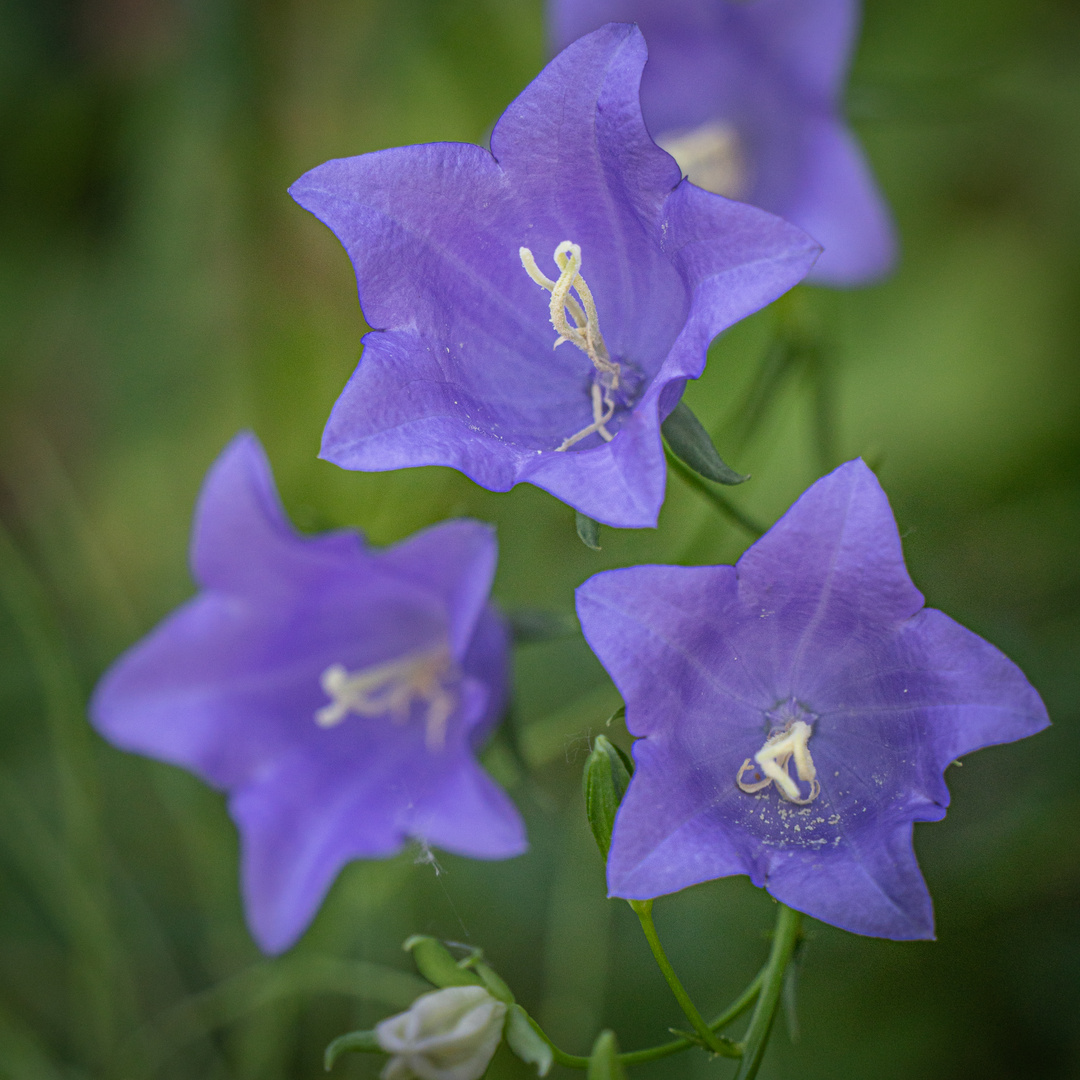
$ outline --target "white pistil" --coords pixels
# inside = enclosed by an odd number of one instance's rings
[[[753,759],[747,758],[737,772],[736,784],[743,792],[756,793],[774,782],[782,796],[792,803],[803,805],[813,802],[820,793],[820,786],[816,778],[816,770],[808,746],[812,726],[801,720],[796,720],[784,729],[771,734]],[[799,786],[788,771],[788,765],[793,758],[798,780],[810,785],[809,795],[803,799]],[[743,782],[745,773],[755,768],[755,762],[764,778],[753,782]]]
[[[599,329],[597,309],[591,291],[580,273],[581,263],[581,246],[564,240],[555,250],[554,259],[560,271],[559,279],[551,280],[540,270],[530,249],[521,246],[519,254],[523,267],[532,279],[551,293],[549,309],[552,324],[558,335],[555,348],[568,340],[588,356],[596,371],[591,390],[593,423],[563,441],[557,450],[564,451],[589,435],[597,433],[607,442],[614,438],[605,426],[614,414],[616,406],[613,394],[619,387],[621,366],[611,359]],[[567,318],[567,311],[574,322],[573,326]]]
[[[447,723],[457,704],[456,694],[445,685],[454,668],[448,645],[441,643],[434,648],[417,652],[351,673],[341,664],[332,664],[322,672],[321,686],[331,700],[329,704],[317,710],[313,719],[320,727],[329,728],[340,724],[350,712],[363,717],[390,716],[395,724],[402,724],[408,720],[415,702],[427,704],[425,742],[429,750],[436,751],[444,746]]]

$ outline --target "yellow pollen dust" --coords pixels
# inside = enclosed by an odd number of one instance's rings
[[[338,726],[350,712],[363,717],[390,716],[395,724],[403,724],[409,719],[414,703],[427,704],[425,742],[428,750],[437,751],[444,747],[447,723],[457,704],[457,695],[445,685],[453,669],[453,661],[447,643],[441,643],[433,649],[423,650],[351,673],[341,664],[332,664],[322,672],[321,685],[331,702],[317,710],[314,717],[316,724],[324,728]]]
[[[786,728],[770,735],[761,749],[752,758],[747,758],[737,772],[736,785],[744,792],[754,794],[774,782],[782,797],[795,804],[805,805],[814,801],[820,793],[820,786],[816,778],[816,769],[807,745],[813,728],[803,720],[795,720]],[[808,797],[802,797],[800,788],[788,771],[788,765],[793,758],[798,780],[811,785]],[[760,780],[745,782],[743,776],[756,768],[764,776]]]
[[[554,348],[569,341],[588,356],[596,371],[591,389],[593,423],[564,440],[556,451],[564,451],[593,433],[597,433],[607,442],[614,437],[605,427],[615,413],[614,391],[618,390],[621,372],[620,365],[611,359],[600,331],[596,307],[591,291],[580,273],[582,259],[580,246],[570,241],[564,241],[555,248],[554,259],[560,271],[559,277],[553,281],[540,270],[530,249],[525,247],[518,248],[523,267],[533,280],[551,293],[550,308],[551,322],[558,335]],[[567,317],[567,311],[573,320],[573,326]]]

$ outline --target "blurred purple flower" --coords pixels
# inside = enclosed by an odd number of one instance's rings
[[[90,712],[100,733],[119,746],[188,768],[229,795],[229,809],[241,833],[242,882],[247,914],[255,938],[268,953],[287,949],[307,926],[340,868],[351,859],[390,856],[411,837],[469,857],[503,859],[526,849],[523,825],[512,803],[475,762],[475,750],[499,718],[506,696],[508,645],[504,625],[487,600],[497,557],[491,528],[468,520],[445,522],[386,550],[372,552],[349,530],[303,538],[292,529],[280,505],[264,453],[253,435],[240,435],[209,471],[197,508],[191,559],[201,591],[116,662],[96,689]]]
[[[863,284],[886,273],[894,265],[896,244],[890,217],[865,160],[842,114],[842,93],[860,15],[857,0],[550,0],[551,33],[557,49],[612,19],[637,22],[650,50],[640,92],[646,124],[657,142],[675,156],[693,183],[768,210],[802,227],[825,248],[809,280],[841,287]]]
[[[641,566],[598,574],[578,588],[578,610],[587,639],[624,696],[637,766],[616,820],[608,867],[610,894],[633,899],[650,898],[718,877],[744,873],[787,905],[853,932],[897,939],[932,937],[932,904],[912,849],[913,821],[942,819],[950,797],[942,773],[951,762],[975,749],[1032,735],[1049,724],[1043,704],[1018,668],[991,645],[924,603],[905,570],[899,537],[885,494],[865,464],[854,460],[819,481],[732,567]]]
[[[649,140],[641,116],[637,90],[647,52],[637,28],[611,24],[577,42],[553,60],[507,110],[492,132],[490,152],[469,144],[443,143],[398,148],[325,163],[296,181],[289,193],[333,229],[354,262],[365,317],[378,330],[366,337],[363,360],[336,404],[323,437],[322,456],[345,468],[377,471],[430,464],[454,466],[488,489],[503,491],[524,480],[538,485],[597,521],[624,527],[655,526],[667,475],[658,426],[679,401],[686,379],[700,376],[712,337],[797,284],[812,264],[819,248],[799,230],[755,208],[733,203],[682,182],[676,163]]]

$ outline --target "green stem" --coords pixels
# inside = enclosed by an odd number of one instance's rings
[[[707,1026],[714,1031],[718,1031],[735,1020],[749,1009],[759,994],[767,969],[767,964],[737,999]],[[650,1048],[618,1054],[619,1060],[624,1066],[641,1064],[666,1057],[698,1045],[698,1041],[683,1037]],[[586,1070],[589,1063],[589,1057],[569,1054],[557,1047],[534,1019],[526,1012],[527,1018],[532,1028],[551,1048],[555,1062],[566,1067]]]
[[[665,445],[664,450],[670,468],[686,483],[701,495],[723,514],[736,524],[756,537],[762,536],[766,530],[736,507],[719,491],[678,459]]]
[[[705,1021],[687,993],[668,959],[659,939],[651,912],[652,900],[628,902],[637,915],[655,959],[680,1006],[703,1044],[714,1053],[726,1056],[738,1056],[732,1043],[718,1037]]]
[[[735,1080],[753,1080],[761,1064],[783,989],[784,976],[800,936],[801,914],[780,903],[769,959],[764,970],[761,988],[744,1042],[745,1051]]]
[[[736,1001],[708,1025],[711,1030],[718,1031],[742,1015],[754,1002],[760,991],[764,975],[764,968]],[[641,1064],[673,1054],[698,1044],[684,1037],[651,1048],[619,1054],[620,1061],[625,1065]]]

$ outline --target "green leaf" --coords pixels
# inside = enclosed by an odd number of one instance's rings
[[[583,774],[583,789],[587,817],[601,854],[606,859],[610,845],[615,816],[628,785],[633,771],[633,764],[626,754],[614,745],[602,734],[595,739],[592,751],[586,761]]]
[[[324,1068],[329,1072],[340,1055],[349,1052],[380,1053],[384,1052],[378,1042],[374,1031],[356,1031],[341,1036],[332,1041],[327,1047],[324,1053]]]
[[[460,966],[443,944],[432,936],[414,935],[404,943],[403,948],[411,954],[418,970],[423,977],[439,988],[454,986],[483,985],[481,978],[475,973]]]
[[[662,434],[674,454],[686,465],[705,478],[727,485],[738,485],[748,480],[749,476],[738,473],[724,462],[715,448],[707,431],[686,404],[681,401],[662,424]]]
[[[626,1072],[618,1056],[618,1046],[614,1031],[604,1030],[597,1038],[590,1056],[586,1075],[588,1080],[626,1080]]]
[[[577,534],[584,544],[591,549],[597,551],[601,550],[599,540],[599,534],[600,526],[598,522],[575,510],[575,522]]]
[[[542,1077],[546,1076],[553,1062],[553,1053],[551,1045],[543,1039],[533,1026],[525,1010],[520,1005],[512,1004],[508,1010],[504,1030],[504,1036],[509,1047],[521,1060],[536,1066],[538,1075]]]

